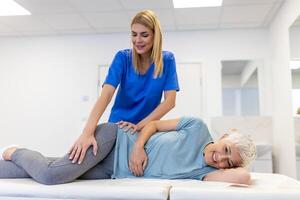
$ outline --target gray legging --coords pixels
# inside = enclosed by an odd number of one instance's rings
[[[71,160],[69,160],[69,153],[60,158],[47,158],[38,152],[25,149],[17,149],[12,155],[12,161],[8,161],[0,160],[0,178],[32,178],[40,183],[49,185],[66,183],[73,181],[78,178],[83,179],[109,179],[113,173],[114,151],[115,142],[118,128],[116,124],[110,123],[98,125],[95,131],[95,136],[98,146],[98,151],[96,156],[93,155],[91,146],[87,151],[84,160],[81,164],[73,164]]]

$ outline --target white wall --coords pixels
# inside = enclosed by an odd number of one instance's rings
[[[292,88],[295,89],[300,89],[300,73],[294,73],[296,74],[292,74]]]
[[[294,125],[296,140],[298,143],[299,145],[300,143],[300,117],[298,116],[296,117],[294,117]],[[298,176],[299,178],[300,176],[299,176],[300,174],[298,174]],[[300,169],[300,166],[298,166],[299,167]]]
[[[294,27],[291,27],[290,30],[290,57],[293,58],[298,58],[299,60],[300,56],[300,27],[298,26]]]
[[[1,128],[0,137],[0,146],[15,143],[36,149],[50,156],[59,155],[67,151],[70,146],[81,132],[84,121],[96,99],[97,91],[98,65],[111,62],[117,50],[130,47],[128,33],[114,34],[47,37],[0,38],[0,89],[1,93],[0,104],[0,124]],[[179,63],[189,62],[202,63],[203,81],[203,102],[204,114],[208,122],[211,116],[220,116],[222,112],[221,87],[221,60],[251,60],[259,58],[265,59],[267,54],[267,30],[247,30],[238,30],[187,32],[169,32],[164,35],[164,49],[173,51]],[[84,100],[86,96],[90,97],[88,101]]]
[[[289,43],[289,28],[296,19],[300,13],[300,1],[296,0],[286,0],[283,5],[275,17],[270,26],[269,32],[270,44],[270,64],[272,70],[273,88],[272,92],[273,94],[273,138],[274,168],[275,172],[284,174],[296,178],[296,165],[295,148],[294,127],[292,115],[291,81],[291,75],[289,67],[290,50]]]
[[[249,79],[242,87],[241,84],[241,76],[239,75],[227,75],[222,77],[222,87],[225,88],[243,88],[241,87],[248,88],[258,88],[258,82],[256,73],[249,78]]]
[[[2,38],[1,37],[0,56],[0,89],[1,93],[0,106],[0,124],[1,128],[0,137],[0,146],[15,143],[39,150],[51,156],[60,155],[67,151],[70,146],[81,132],[84,122],[88,115],[97,97],[98,65],[102,63],[109,63],[113,59],[114,53],[119,48],[126,48],[129,44],[129,39],[125,34],[117,35],[102,35],[51,37]],[[89,101],[81,100],[85,96],[89,96]]]
[[[250,60],[265,59],[267,56],[267,51],[266,34],[265,30],[250,30],[216,31],[212,31],[169,33],[165,35],[165,47],[175,52],[176,59],[181,62],[199,62],[203,63],[203,95],[205,98],[203,103],[204,113],[208,120],[212,116],[222,116],[222,96],[221,87],[222,89],[221,80],[222,80],[221,73],[221,60]],[[266,113],[271,110],[270,103],[266,105]],[[266,97],[266,101],[272,100],[270,96]],[[268,76],[265,77],[268,81]]]

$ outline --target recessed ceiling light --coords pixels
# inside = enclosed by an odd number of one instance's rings
[[[300,59],[292,59],[294,60],[290,60],[289,65],[290,69],[299,69],[300,67]]]
[[[184,8],[201,7],[215,7],[222,6],[222,1],[224,0],[173,0],[174,9],[175,8]]]
[[[31,13],[20,5],[14,1],[12,0],[0,0],[0,16],[7,16],[24,15],[31,15]]]

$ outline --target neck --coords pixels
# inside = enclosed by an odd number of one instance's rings
[[[151,58],[151,52],[150,51],[146,53],[140,55],[141,57],[142,62],[147,63],[145,62],[149,63]]]

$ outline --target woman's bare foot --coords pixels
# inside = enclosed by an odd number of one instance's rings
[[[11,147],[7,148],[3,153],[2,156],[4,160],[10,161],[11,160],[11,156],[17,149],[17,147]]]

